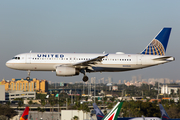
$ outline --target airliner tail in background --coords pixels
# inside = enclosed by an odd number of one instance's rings
[[[163,104],[159,104],[159,106],[161,113],[162,120],[170,120],[170,118],[166,112],[163,106],[161,105]]]
[[[163,28],[157,35],[149,44],[141,53],[141,54],[150,55],[159,55],[164,56],[166,51],[167,46],[169,39],[171,31],[171,28]]]
[[[24,111],[20,119],[21,120],[28,120],[29,108],[28,106],[27,106]]]
[[[93,107],[95,111],[97,119],[98,120],[102,120],[104,117],[105,116],[102,112],[98,107],[95,102],[94,104],[93,102]]]
[[[123,102],[118,102],[112,110],[101,120],[117,120],[119,114],[123,104]]]

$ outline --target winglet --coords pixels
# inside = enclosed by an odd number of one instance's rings
[[[105,55],[106,56],[110,55],[109,54],[109,53]]]
[[[122,106],[123,102],[118,102],[112,110],[101,120],[117,120],[119,114]]]
[[[21,120],[28,120],[29,108],[28,106],[27,106],[24,111],[20,119]]]
[[[163,104],[159,104],[159,106],[161,113],[162,120],[166,120],[170,119],[170,118],[166,112],[163,106],[161,105]]]
[[[141,54],[150,55],[159,55],[164,56],[166,51],[167,46],[169,39],[171,31],[171,28],[163,28],[155,37],[149,44],[141,53]]]

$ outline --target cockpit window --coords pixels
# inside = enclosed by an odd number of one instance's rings
[[[14,57],[11,59],[15,59],[20,60],[20,57]]]

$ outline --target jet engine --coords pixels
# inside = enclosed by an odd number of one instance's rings
[[[56,76],[72,76],[79,75],[79,70],[75,69],[77,68],[63,66],[60,66],[56,68]]]

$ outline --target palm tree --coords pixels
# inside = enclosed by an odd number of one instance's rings
[[[105,104],[107,101],[107,97],[106,96],[103,98],[104,108],[105,110]]]
[[[51,107],[52,113],[52,120],[53,120],[53,106],[54,108],[55,102],[53,98],[52,98],[50,99],[49,100],[50,105],[52,108]]]
[[[18,110],[20,106],[21,108],[23,104],[22,101],[19,101],[18,104]]]
[[[80,118],[78,116],[74,116],[73,119],[74,120],[78,120]]]
[[[29,105],[29,109],[30,107],[29,114],[31,110],[31,106],[33,103],[31,99],[28,103]],[[30,115],[31,117],[31,114]]]
[[[44,110],[45,112],[44,105],[45,107],[46,103],[44,99],[40,101],[42,106],[44,107],[40,110],[40,112],[42,112],[41,118],[43,115]]]

